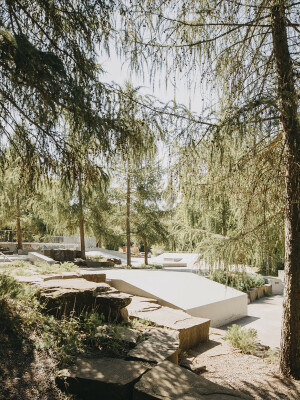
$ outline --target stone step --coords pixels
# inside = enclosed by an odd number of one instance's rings
[[[144,374],[134,387],[133,400],[250,400],[250,398],[242,393],[222,386],[214,383],[210,381],[168,361],[164,361]]]
[[[77,359],[75,365],[66,370],[61,370],[56,378],[56,382],[59,388],[70,394],[78,395],[82,400],[119,400],[132,399],[132,394],[134,385],[138,380],[149,368],[146,364],[138,361],[126,361],[122,359],[110,358],[87,359],[82,357]]]
[[[143,298],[136,296],[132,296],[132,303],[127,307],[130,319],[135,318],[149,321],[157,326],[172,329],[179,332],[180,349],[187,350],[194,347],[200,343],[209,340],[209,332],[210,320],[202,318],[194,317],[181,310],[158,305],[155,300]]]
[[[175,364],[178,364],[179,340],[179,335],[177,331],[170,330],[158,328],[148,328],[147,335],[148,337],[128,353],[128,357],[135,359],[158,363],[163,361],[168,360]]]

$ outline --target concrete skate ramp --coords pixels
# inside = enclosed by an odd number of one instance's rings
[[[236,320],[247,315],[247,295],[235,289],[228,287],[192,273],[168,271],[118,270],[105,270],[107,279],[112,280],[111,284],[120,291],[134,295],[157,299],[159,304],[166,306],[183,310],[192,316],[211,319],[211,326],[217,327]]]

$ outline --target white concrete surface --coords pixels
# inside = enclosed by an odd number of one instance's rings
[[[192,273],[158,270],[101,270],[101,272],[106,273],[107,279],[111,280],[112,285],[121,291],[135,295],[157,299],[160,304],[170,307],[181,309],[185,311],[192,316],[211,319],[211,326],[217,327],[238,319],[247,315],[247,295],[230,287],[225,286]]]
[[[282,295],[284,291],[284,286],[283,282],[280,278],[272,277],[265,277],[267,280],[272,286],[272,294],[275,295]]]
[[[172,269],[177,268],[181,268],[182,272],[184,269],[193,270],[198,270],[199,266],[197,262],[200,255],[196,253],[190,253],[170,252],[166,252],[159,255],[160,256],[153,257],[149,259],[149,263],[162,265],[163,267]]]
[[[279,295],[262,298],[248,305],[248,316],[239,320],[234,322],[234,323],[247,328],[253,328],[257,330],[259,341],[263,344],[271,347],[272,348],[280,347],[281,331],[283,304],[283,296]],[[228,329],[226,328],[232,324],[220,328],[222,329]]]
[[[56,261],[51,258],[39,253],[35,252],[29,252],[28,255],[29,262],[30,261],[34,263],[35,262],[45,262],[49,264],[50,265],[52,265],[56,263]]]

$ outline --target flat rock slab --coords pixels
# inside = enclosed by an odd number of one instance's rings
[[[95,282],[91,282],[85,279],[81,278],[77,277],[79,278],[65,279],[53,279],[45,281],[43,281],[42,285],[43,287],[62,288],[68,289],[83,290],[96,290],[99,284]],[[110,288],[108,284],[103,283],[100,285],[106,285]]]
[[[98,293],[106,292],[111,290],[111,287],[107,284],[103,282],[99,283],[91,281],[78,277],[79,278],[63,279],[53,279],[44,281],[40,283],[40,286],[47,288],[53,288],[72,289],[81,291],[88,290],[94,291]]]
[[[177,331],[156,328],[149,330],[147,339],[140,343],[132,350],[128,354],[128,356],[135,359],[144,360],[150,362],[156,362],[156,363],[168,360],[175,364],[178,364],[179,339],[179,335]]]
[[[138,380],[149,368],[149,367],[142,363],[137,361],[126,361],[122,359],[107,358],[95,359],[78,358],[74,366],[67,370],[60,371],[56,379],[56,382],[60,388],[71,394],[74,394],[85,400],[119,400],[132,399],[132,394],[134,385]]]
[[[196,346],[196,345],[209,339],[209,332],[210,320],[202,318],[194,317],[181,310],[171,308],[157,305],[148,298],[148,302],[133,295],[132,302],[128,308],[129,316],[132,318],[144,319],[150,321],[158,326],[176,330],[179,332],[180,347],[182,350],[186,350]]]
[[[141,335],[140,331],[135,329],[129,328],[119,325],[112,326],[110,325],[102,325],[98,327],[97,328],[97,332],[96,336],[105,337],[113,339],[117,339],[121,341],[126,342],[132,345],[136,344]]]
[[[133,313],[152,311],[162,308],[160,307],[163,307],[157,303],[159,302],[155,299],[151,299],[143,297],[137,296],[132,296],[132,301],[130,305],[129,311]]]
[[[237,391],[229,389],[214,383],[185,369],[173,364],[168,361],[164,361],[143,375],[139,382],[135,384],[133,398],[133,400],[240,400],[244,399],[250,400],[249,397]]]

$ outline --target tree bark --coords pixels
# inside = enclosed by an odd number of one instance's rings
[[[102,241],[101,236],[98,240],[98,247],[101,248],[102,248]]]
[[[17,211],[16,224],[17,242],[17,248],[18,250],[23,248],[22,243],[22,233],[20,219],[20,201],[18,195],[17,197]]]
[[[130,228],[130,216],[131,196],[131,188],[130,175],[128,171],[127,176],[127,188],[126,207],[126,229],[127,249],[127,265],[130,266],[131,266],[131,251]]]
[[[82,259],[86,259],[85,248],[85,242],[84,223],[83,205],[82,192],[82,187],[81,176],[80,176],[78,184],[78,192],[80,213],[79,218],[80,241],[81,253],[81,257]]]
[[[278,0],[272,6],[271,13],[274,59],[275,59],[278,82],[278,89],[285,154],[284,162],[285,170],[286,201],[285,208],[285,289],[282,330],[280,366],[281,372],[285,375],[300,379],[300,256],[300,140],[300,125],[297,112],[298,99],[295,88],[293,67],[288,46],[284,3]]]
[[[144,253],[145,251],[144,259],[145,265],[148,265],[148,244],[146,240],[144,240]]]

